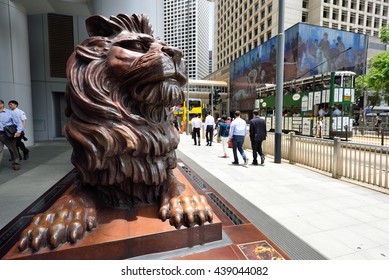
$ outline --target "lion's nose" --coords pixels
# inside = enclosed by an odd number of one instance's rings
[[[162,51],[169,55],[173,60],[176,65],[179,65],[181,61],[182,57],[182,51],[180,49],[172,47],[164,46],[162,47]]]

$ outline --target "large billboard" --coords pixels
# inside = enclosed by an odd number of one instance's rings
[[[367,36],[362,34],[338,30],[302,23],[298,23],[285,31],[284,81],[288,81],[317,74],[324,73],[331,71],[344,70],[354,71],[358,74],[362,73],[365,59],[367,44]],[[251,111],[254,107],[254,103],[256,98],[255,88],[260,85],[276,83],[276,64],[277,36],[273,38],[233,61],[230,68],[231,110]]]

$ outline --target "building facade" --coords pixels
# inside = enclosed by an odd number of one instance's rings
[[[216,35],[214,39],[214,68],[219,69],[227,65],[237,58],[277,35],[278,31],[278,1],[274,0],[244,0],[240,1],[230,0],[215,0],[215,29]],[[339,30],[355,32],[372,36],[371,42],[372,42],[371,48],[375,47],[382,51],[382,45],[374,46],[375,42],[379,43],[378,37],[381,26],[389,23],[388,16],[389,0],[375,0],[371,1],[361,0],[289,0],[285,2],[285,20],[284,25],[285,29],[290,27],[299,22],[307,23]]]
[[[209,14],[208,16],[209,4],[207,0],[164,0],[164,24],[165,28],[164,37],[165,42],[170,45],[175,46],[181,49],[187,62],[188,77],[191,79],[201,79],[209,74],[209,29],[208,25],[209,21]]]

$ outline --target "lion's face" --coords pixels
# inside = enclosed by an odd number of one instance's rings
[[[146,34],[132,33],[127,31],[123,31],[112,39],[112,44],[107,54],[107,65],[108,71],[114,75],[130,92],[132,98],[144,102],[156,105],[159,103],[166,107],[173,106],[180,102],[183,98],[183,94],[181,88],[186,82],[186,71],[185,64],[182,58],[182,52],[176,48],[168,46],[151,36]],[[145,97],[143,93],[148,93]]]

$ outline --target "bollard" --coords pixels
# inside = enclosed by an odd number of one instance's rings
[[[332,177],[336,179],[338,179],[342,177],[343,168],[342,155],[341,146],[341,142],[339,137],[334,137],[334,149],[333,160]]]
[[[381,134],[381,145],[384,146],[384,133],[385,135],[384,130],[381,124],[380,128]]]
[[[290,137],[289,155],[289,164],[295,164],[296,146],[296,139],[294,131],[289,133]]]
[[[346,134],[346,143],[348,140],[348,125],[344,125],[344,127]]]

